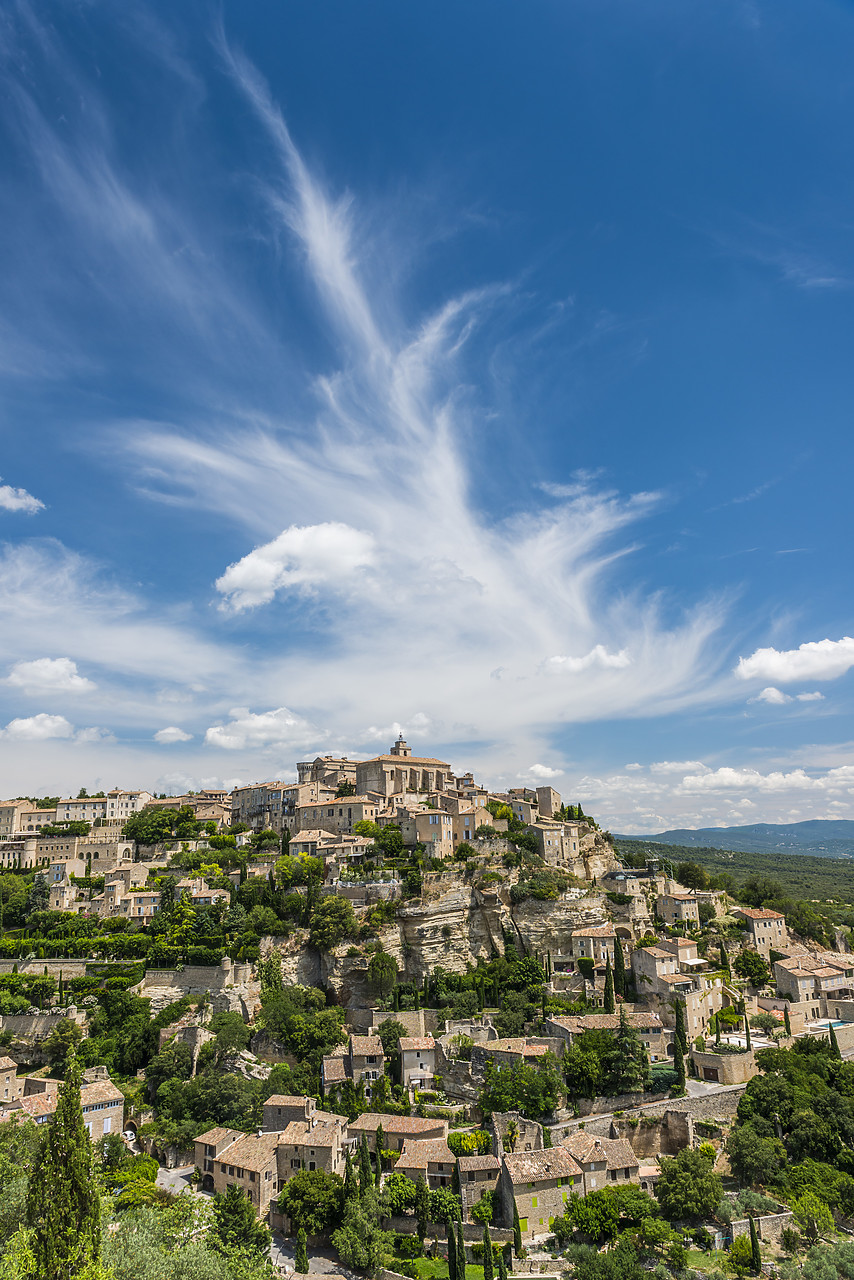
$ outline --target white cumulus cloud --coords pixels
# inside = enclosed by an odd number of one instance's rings
[[[796,695],[797,700],[803,702],[810,702],[824,700],[824,695],[818,691],[812,691],[810,692],[804,692]]]
[[[97,687],[94,682],[78,673],[77,664],[68,657],[54,659],[46,658],[18,662],[12,668],[6,681],[9,685],[34,693],[50,692],[79,693],[93,692]]]
[[[797,649],[779,651],[772,647],[758,649],[748,657],[740,659],[735,669],[736,676],[743,679],[769,679],[783,684],[803,680],[830,680],[843,676],[854,664],[854,638],[846,636],[836,642],[829,639],[801,644]]]
[[[27,741],[36,741],[71,738],[74,733],[73,727],[67,719],[60,715],[51,715],[44,712],[31,717],[14,719],[8,723],[2,733],[6,738]]]
[[[225,598],[227,606],[236,611],[271,602],[279,589],[356,585],[352,581],[354,574],[374,563],[375,545],[373,535],[339,522],[332,521],[312,526],[291,526],[272,541],[255,549],[226,570],[215,585]]]
[[[605,669],[623,669],[631,665],[632,660],[627,648],[615,653],[609,652],[603,644],[596,644],[587,654],[577,657],[556,655],[548,659],[545,665],[547,670],[565,672],[574,674],[586,671],[594,667]]]
[[[749,700],[751,702],[763,702],[772,705],[782,705],[792,701],[792,698],[774,686],[768,686],[760,691],[755,697]]]
[[[310,722],[284,707],[265,712],[253,713],[247,708],[235,708],[230,712],[232,719],[227,725],[208,727],[205,736],[205,744],[223,749],[240,750],[255,747],[297,748],[320,741],[323,736]]]
[[[552,779],[563,776],[564,771],[552,768],[542,764],[537,763],[530,766],[527,773],[538,779]]]
[[[44,503],[30,494],[24,488],[16,488],[0,483],[0,510],[33,515],[44,508]]]
[[[157,731],[154,735],[154,740],[159,743],[166,744],[191,741],[193,735],[176,726],[168,726]]]

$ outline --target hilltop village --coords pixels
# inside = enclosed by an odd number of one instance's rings
[[[488,1280],[511,1271],[586,1278],[768,1269],[795,1275],[804,1249],[848,1249],[834,1240],[854,1209],[854,959],[846,932],[820,941],[800,934],[759,883],[710,878],[699,865],[621,854],[594,818],[547,786],[493,792],[438,759],[416,757],[401,737],[386,754],[360,761],[325,756],[296,765],[297,779],[168,797],[132,790],[0,802],[0,1208],[11,1184],[29,1177],[19,1135],[55,1123],[67,1079],[75,1089],[114,1222],[104,1248],[115,1252],[130,1213],[166,1214],[190,1201],[218,1248],[237,1249],[245,1268],[198,1274],[250,1277],[252,1265],[309,1272],[316,1249],[353,1271],[424,1280]],[[10,1213],[0,1216],[6,1247],[27,1225]],[[2,1170],[14,1147],[18,1168]]]

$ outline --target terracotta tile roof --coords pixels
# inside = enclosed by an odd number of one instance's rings
[[[424,1168],[430,1163],[444,1163],[452,1165],[456,1163],[456,1158],[448,1146],[445,1138],[434,1138],[432,1139],[407,1139],[396,1166],[401,1168],[412,1167]]]
[[[504,1165],[513,1184],[554,1180],[560,1177],[580,1177],[582,1172],[568,1150],[561,1146],[541,1151],[517,1153],[504,1153]]]
[[[572,932],[572,937],[615,937],[615,929],[613,925],[609,924],[594,926],[589,926],[577,929]]]
[[[267,1169],[276,1160],[276,1150],[281,1136],[277,1132],[259,1134],[246,1134],[217,1154],[217,1160],[234,1166],[253,1171],[261,1171]]]
[[[224,1141],[232,1142],[241,1136],[241,1131],[236,1131],[221,1127],[215,1127],[210,1130],[195,1138],[195,1143],[204,1143],[216,1147]]]
[[[576,1034],[588,1029],[599,1030],[617,1030],[620,1025],[620,1015],[603,1013],[574,1016],[558,1016],[548,1020]],[[636,1030],[647,1029],[662,1030],[661,1018],[655,1013],[634,1012],[625,1014],[628,1025]]]
[[[9,1070],[17,1070],[17,1063],[9,1057],[0,1058],[0,1070],[4,1071]]]
[[[411,1135],[414,1139],[418,1134],[435,1133],[437,1127],[442,1127],[444,1132],[447,1133],[447,1121],[439,1119],[430,1119],[419,1117],[399,1116],[374,1113],[365,1113],[349,1124],[350,1133],[373,1133],[381,1123],[385,1133],[403,1135]]]
[[[378,1036],[350,1036],[350,1054],[357,1056],[375,1056],[384,1057],[384,1052],[381,1040]]]
[[[469,1171],[488,1170],[496,1170],[500,1169],[500,1163],[496,1156],[489,1154],[484,1155],[464,1156],[459,1157],[458,1162],[459,1170],[461,1174]]]
[[[769,909],[756,909],[738,908],[732,913],[753,920],[785,920],[784,915]]]
[[[322,1059],[322,1073],[325,1084],[343,1083],[348,1077],[344,1058],[340,1056],[329,1056]]]
[[[547,1046],[529,1044],[524,1037],[512,1037],[486,1042],[478,1047],[487,1052],[499,1052],[517,1054],[524,1057],[539,1057],[545,1055],[548,1051]]]
[[[579,1164],[598,1163],[604,1161],[608,1170],[638,1167],[638,1160],[629,1143],[624,1139],[603,1139],[578,1131],[568,1135],[562,1140],[560,1145],[566,1148]]]
[[[399,1037],[399,1046],[401,1051],[426,1050],[430,1050],[435,1049],[435,1042],[432,1037]]]
[[[124,1095],[110,1080],[96,1081],[81,1088],[81,1103],[83,1107],[102,1102],[124,1102]]]
[[[307,1098],[300,1095],[271,1095],[264,1103],[265,1106],[272,1105],[281,1107],[296,1108],[304,1109]]]

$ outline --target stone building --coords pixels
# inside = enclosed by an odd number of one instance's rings
[[[669,925],[685,924],[699,926],[699,908],[696,896],[693,892],[671,890],[658,896],[656,900],[656,912],[659,918]]]
[[[376,1113],[365,1113],[348,1125],[348,1136],[353,1146],[359,1146],[363,1135],[370,1151],[375,1153],[377,1128],[382,1127],[385,1150],[401,1151],[407,1142],[446,1139],[448,1134],[448,1123],[447,1119],[391,1115]]]
[[[398,1042],[401,1056],[401,1083],[406,1087],[411,1086],[418,1089],[431,1088],[435,1067],[436,1045],[432,1037],[400,1037]]]
[[[629,1143],[624,1139],[606,1139],[578,1130],[563,1138],[560,1145],[568,1150],[582,1172],[582,1185],[579,1193],[585,1195],[608,1186],[619,1186],[638,1181],[639,1162]]]
[[[412,793],[455,790],[455,777],[449,764],[434,758],[415,757],[401,736],[388,753],[356,764],[356,784],[359,794],[376,793],[384,797],[401,796]]]
[[[409,1139],[405,1141],[394,1170],[401,1173],[416,1182],[420,1176],[424,1178],[430,1190],[451,1185],[456,1158],[450,1150],[445,1138],[434,1138],[417,1140]]]
[[[756,950],[767,957],[771,950],[785,950],[789,944],[785,917],[780,913],[767,909],[734,908],[731,915],[742,920],[750,936],[751,941]]]
[[[530,1240],[534,1236],[548,1233],[556,1217],[564,1215],[571,1193],[582,1194],[583,1172],[568,1150],[559,1146],[541,1151],[504,1153],[498,1186],[502,1217],[505,1225],[512,1226],[514,1202],[518,1213],[522,1238]]]

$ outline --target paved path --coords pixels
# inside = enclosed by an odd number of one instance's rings
[[[309,1275],[322,1275],[343,1278],[343,1280],[358,1280],[353,1274],[338,1261],[336,1252],[331,1249],[308,1249]],[[270,1255],[273,1265],[279,1268],[284,1275],[295,1277],[294,1268],[294,1240],[282,1236],[274,1232]]]
[[[156,1185],[179,1195],[182,1191],[189,1190],[200,1194],[190,1181],[195,1166],[190,1165],[172,1169],[168,1169],[162,1166],[157,1170]]]

